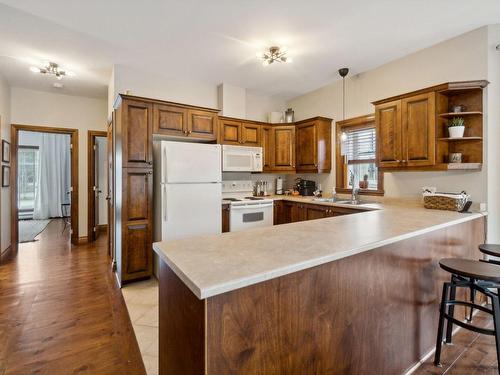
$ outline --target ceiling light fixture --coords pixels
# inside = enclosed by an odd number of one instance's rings
[[[257,54],[258,58],[263,60],[262,63],[263,66],[267,66],[275,62],[286,63],[291,63],[292,59],[286,55],[288,51],[286,47],[282,47],[272,46],[267,51]]]
[[[74,72],[67,72],[63,70],[61,70],[58,64],[52,62],[48,62],[45,66],[41,68],[33,66],[29,68],[31,72],[43,74],[52,75],[56,76],[56,78],[60,80],[65,76],[74,76]]]

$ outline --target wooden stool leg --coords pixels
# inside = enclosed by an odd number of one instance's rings
[[[494,323],[495,337],[496,344],[497,358],[497,362],[499,369],[499,375],[500,373],[500,308],[499,297],[498,295],[494,297],[493,296],[492,301],[493,319]]]
[[[446,338],[446,344],[450,344],[452,341],[453,322],[452,321],[448,319],[447,321]],[[456,298],[456,285],[455,285],[453,276],[452,275],[452,280],[450,288],[450,294],[449,301],[455,300]],[[449,316],[454,317],[454,305],[450,305],[449,307],[448,305],[448,314]]]
[[[446,307],[446,304],[449,287],[449,283],[444,283],[443,286],[442,296],[440,305],[439,314],[438,333],[437,331],[436,347],[434,359],[434,366],[441,366],[440,360],[441,354],[441,350],[443,338],[444,320],[444,315]]]

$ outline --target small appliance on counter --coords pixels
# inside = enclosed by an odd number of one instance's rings
[[[311,180],[305,180],[297,177],[296,182],[296,187],[298,191],[301,196],[313,196],[315,191],[316,191],[316,182]]]

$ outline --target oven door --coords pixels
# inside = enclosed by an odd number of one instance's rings
[[[231,205],[230,214],[230,232],[239,231],[251,228],[269,226],[273,226],[273,202],[269,203],[247,203],[243,205]]]

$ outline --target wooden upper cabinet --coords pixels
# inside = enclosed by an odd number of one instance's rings
[[[396,100],[394,101],[378,105],[375,108],[375,117],[377,132],[377,159],[378,167],[382,168],[387,167],[398,167],[401,165],[402,155],[402,135],[401,112],[401,100]]]
[[[187,129],[187,111],[185,108],[167,105],[157,104],[153,104],[153,110],[154,114],[153,119],[153,133],[158,134],[176,136],[185,136]]]
[[[213,112],[202,110],[185,108],[180,106],[160,104],[155,103],[153,106],[154,117],[153,115],[153,133],[167,136],[184,137],[191,137],[200,139],[213,140],[217,140],[217,114]]]
[[[273,167],[273,163],[272,159],[274,146],[273,143],[273,132],[272,127],[267,125],[263,125],[261,129],[261,144],[263,152],[263,171],[271,171]]]
[[[190,109],[188,111],[187,135],[191,137],[204,139],[211,140],[217,140],[217,113],[207,111]]]
[[[241,129],[241,144],[247,146],[251,146],[256,147],[261,146],[261,125],[253,123],[242,122]]]
[[[144,167],[152,165],[152,104],[139,101],[125,100],[122,106],[121,122],[123,138],[123,167]]]
[[[227,119],[219,119],[220,139],[220,143],[224,144],[239,145],[241,144],[241,137],[242,125],[240,121],[233,120]]]
[[[295,171],[295,126],[284,125],[282,126],[275,126],[272,128],[273,132],[273,142],[274,144],[272,157],[273,163],[273,170],[278,171]]]
[[[323,173],[331,170],[331,119],[321,118],[298,122],[296,126],[296,147],[297,163],[296,168],[297,172],[316,172]]]
[[[220,143],[225,144],[257,147],[261,146],[261,125],[257,123],[245,120],[241,120],[229,118],[219,118],[220,138]]]
[[[435,164],[435,92],[430,92],[401,100],[402,142],[402,163],[406,166],[426,166]]]

